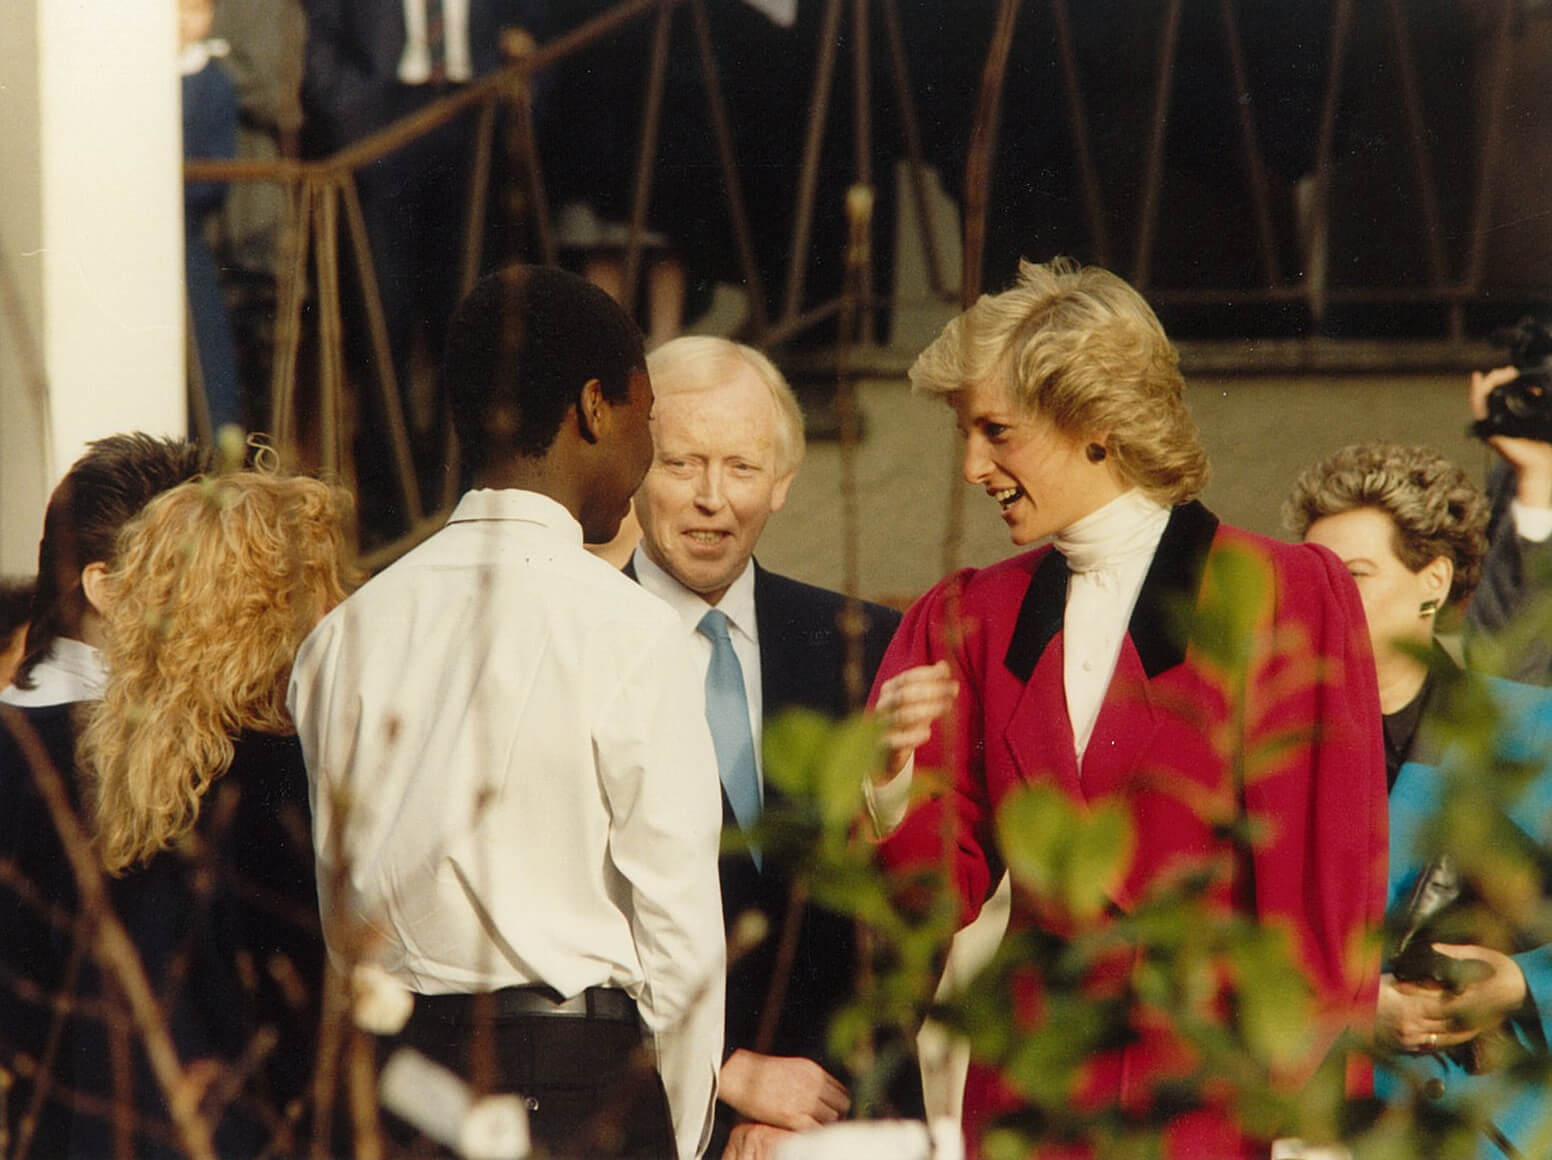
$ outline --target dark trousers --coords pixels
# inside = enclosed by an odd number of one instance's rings
[[[477,1037],[490,1039],[479,1044],[494,1069],[492,1091],[517,1092],[526,1098],[532,1142],[555,1158],[629,1157],[635,1160],[659,1160],[677,1155],[667,1096],[654,1066],[638,1021],[575,1015],[504,1015],[497,1011],[482,1018],[473,996],[418,996],[414,1013],[397,1042],[413,1048],[468,1080]]]

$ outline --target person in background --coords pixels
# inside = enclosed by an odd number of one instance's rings
[[[635,500],[643,537],[627,571],[675,611],[679,637],[704,675],[708,722],[716,742],[725,826],[749,828],[779,792],[764,781],[761,743],[764,724],[791,707],[805,707],[839,719],[851,711],[845,681],[844,596],[768,572],[753,559],[768,518],[783,506],[805,451],[802,413],[784,377],[764,354],[720,337],[680,337],[655,350],[646,360],[656,395],[652,430],[655,456]],[[727,852],[720,863],[724,918],[730,936],[739,917],[751,909],[766,918],[770,935],[728,968],[726,1028],[712,1156],[764,1157],[788,1134],[843,1118],[852,1106],[843,1071],[826,1046],[830,1017],[851,996],[858,964],[853,923],[813,904],[789,920],[790,868],[749,848]],[[869,682],[900,617],[879,604],[861,604],[861,678]],[[768,1043],[759,1041],[786,922],[800,923],[785,994]]]
[[[1521,613],[1536,608],[1536,598],[1547,593],[1546,581],[1552,568],[1552,442],[1493,434],[1485,441],[1499,456],[1487,479],[1491,513],[1488,529],[1488,545],[1480,582],[1466,607],[1467,654],[1474,659],[1482,652],[1475,643],[1507,632]],[[1504,677],[1536,685],[1552,685],[1552,638],[1544,624],[1526,624],[1525,631],[1510,635]],[[1472,415],[1479,421],[1487,417],[1487,396],[1520,376],[1516,367],[1506,366],[1472,374],[1469,387]]]
[[[273,429],[272,402],[267,395],[272,372],[278,293],[290,246],[296,244],[283,184],[269,181],[232,182],[216,224],[214,249],[235,335],[247,428],[266,432]],[[238,105],[235,147],[236,159],[266,162],[299,157],[302,114],[300,91],[307,23],[302,0],[228,0],[216,8],[211,36],[229,44],[230,52],[221,62],[234,84]]]
[[[30,608],[36,584],[34,578],[0,578],[0,689],[8,685],[23,655]]]
[[[133,433],[94,440],[51,493],[40,541],[38,571],[23,656],[10,687],[0,691],[0,701],[28,709],[99,699],[105,678],[98,650],[102,642],[101,616],[105,603],[104,581],[116,557],[116,538],[123,527],[154,495],[213,469],[216,460],[209,450],[190,442]]]
[[[186,287],[193,333],[195,381],[202,389],[212,435],[226,424],[243,424],[235,340],[215,262],[204,232],[207,220],[221,209],[227,195],[227,185],[217,182],[191,182],[184,185]],[[235,157],[238,108],[236,90],[218,58],[228,52],[225,42],[209,39],[214,13],[214,0],[179,0],[180,60],[184,159],[224,160]]]
[[[107,577],[117,559],[117,534],[156,495],[212,468],[210,452],[191,443],[134,433],[96,440],[72,466],[50,496],[39,545],[38,571],[22,658],[9,686],[0,691],[0,860],[16,878],[0,891],[0,1066],[18,1079],[4,1106],[13,1147],[40,1156],[110,1154],[112,1146],[106,1134],[84,1138],[77,1132],[67,1091],[74,1026],[64,1023],[64,1037],[49,1053],[55,1017],[48,1004],[72,990],[72,929],[47,920],[47,908],[73,915],[78,901],[75,883],[53,816],[37,786],[39,751],[61,776],[72,805],[80,800],[74,757],[80,707],[101,698],[107,677],[98,649],[103,643],[102,619],[107,607]]]
[[[873,701],[887,728],[888,762],[872,795],[882,865],[891,873],[942,866],[965,923],[977,916],[1005,865],[994,819],[1003,800],[1024,785],[1048,786],[1079,804],[1114,801],[1125,811],[1136,846],[1125,880],[1108,889],[1106,906],[1122,910],[1199,858],[1217,865],[1206,901],[1284,927],[1320,1012],[1308,1052],[1311,1071],[1343,1027],[1368,1021],[1378,978],[1348,952],[1382,917],[1386,820],[1378,702],[1359,596],[1344,567],[1325,549],[1281,544],[1223,525],[1195,498],[1207,480],[1208,462],[1186,404],[1177,356],[1152,310],[1134,289],[1107,271],[1058,259],[1044,266],[1024,262],[1011,290],[983,297],[925,349],[910,371],[914,388],[946,398],[965,441],[963,475],[995,504],[1016,545],[1053,541],[987,568],[958,572],[929,591],[908,613],[880,668]],[[1225,681],[1211,659],[1171,630],[1184,608],[1201,608],[1215,560],[1232,557],[1264,578],[1265,592],[1246,651],[1243,693]],[[1142,1016],[1133,1042],[1094,1053],[1086,1063],[1082,1107],[1142,1109],[1189,1065],[1179,1028]],[[1200,1107],[1171,1117],[1162,1144],[1166,1158],[1266,1156],[1267,1149],[1214,1092],[1205,1091]],[[993,1119],[1022,1105],[994,1070],[975,1062],[964,1093],[964,1127],[971,1155]],[[1109,917],[1083,918],[1015,887],[1009,927],[1067,938],[1101,934]],[[1234,801],[1241,824],[1264,822],[1265,840],[1241,847],[1194,800]],[[908,789],[917,765],[946,772],[952,787],[899,814],[887,800]],[[1026,1033],[1040,1034],[1040,979],[1031,978],[1015,1009],[1031,1013]],[[1223,744],[1244,697],[1259,706],[1240,747]],[[1257,755],[1256,777],[1240,780],[1239,752]],[[1298,742],[1262,748],[1292,731]]]
[[[1349,446],[1303,472],[1284,507],[1289,530],[1336,553],[1354,577],[1366,611],[1383,711],[1390,807],[1389,908],[1402,909],[1439,850],[1430,826],[1444,805],[1448,783],[1462,760],[1432,719],[1462,674],[1434,638],[1441,619],[1465,606],[1483,572],[1489,511],[1486,499],[1461,470],[1428,448],[1378,442]],[[1391,960],[1381,980],[1375,1027],[1380,1044],[1395,1053],[1377,1075],[1376,1091],[1387,1100],[1402,1101],[1428,1090],[1431,1103],[1484,1122],[1477,1156],[1493,1160],[1527,1149],[1548,1108],[1545,1092],[1508,1072],[1510,1062],[1545,1053],[1552,1030],[1552,948],[1521,929],[1507,946],[1432,942],[1434,954],[1475,967],[1474,977],[1446,984],[1444,975],[1420,979]],[[1552,809],[1552,691],[1468,673],[1503,715],[1492,758],[1494,773],[1515,779],[1528,760],[1532,773],[1508,798],[1504,833],[1520,833],[1526,842],[1546,842]]]
[[[605,544],[586,544],[588,551],[621,570],[627,566],[641,538],[641,528],[633,506],[621,523],[620,529],[616,536]]]
[[[559,269],[517,266],[481,280],[454,317],[445,368],[456,430],[475,477],[444,529],[380,573],[325,619],[301,647],[288,696],[311,778],[319,878],[325,937],[333,960],[347,971],[365,956],[417,995],[402,1041],[443,1066],[469,1075],[476,1044],[490,1047],[489,1089],[524,1094],[535,1144],[556,1155],[699,1156],[708,1140],[721,1036],[725,953],[717,887],[717,766],[688,645],[672,612],[582,545],[613,539],[652,457],[652,396],[639,329],[603,291]],[[656,1070],[634,1059],[655,1047]]]
[[[502,30],[523,29],[543,40],[547,0],[306,0],[307,37],[301,90],[308,152],[328,156],[453,93],[501,65]],[[417,346],[434,367],[446,344],[449,319],[458,303],[474,141],[474,115],[467,113],[412,140],[355,173],[400,398],[424,495],[439,498],[445,470],[445,384],[428,408],[418,406],[413,375]],[[383,370],[372,365],[362,311],[357,304],[346,365],[354,371],[361,417],[355,449],[364,531],[380,525],[397,495],[376,378]]]

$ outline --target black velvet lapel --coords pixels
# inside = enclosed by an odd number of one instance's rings
[[[1220,521],[1197,500],[1174,508],[1147,575],[1129,625],[1129,632],[1149,679],[1183,662],[1186,645],[1173,626],[1180,608],[1193,605],[1205,567],[1207,555]],[[1062,555],[1054,549],[1046,554],[1026,591],[1003,663],[1010,673],[1022,682],[1027,682],[1048,644],[1062,627],[1069,570]]]
[[[1197,500],[1174,508],[1131,617],[1129,632],[1147,676],[1151,679],[1184,661],[1186,642],[1178,629],[1182,610],[1194,607],[1206,564],[1207,557],[1220,520]]]
[[[1062,627],[1069,570],[1064,557],[1054,549],[1047,552],[1026,591],[1004,661],[1006,669],[1021,682],[1027,683],[1047,645]]]

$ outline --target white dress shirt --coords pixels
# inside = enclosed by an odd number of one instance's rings
[[[401,83],[412,85],[423,84],[431,79],[432,66],[427,38],[427,16],[425,0],[402,0],[406,37],[398,68],[398,78]],[[443,16],[444,68],[446,80],[465,83],[473,78],[473,73],[468,34],[470,0],[441,0]]]
[[[57,637],[42,660],[33,667],[30,677],[33,688],[24,690],[10,683],[0,693],[0,702],[23,708],[38,708],[76,702],[101,700],[107,683],[107,672],[98,650],[74,638]]]
[[[365,923],[377,961],[412,991],[431,995],[543,983],[569,997],[598,984],[632,993],[654,1040],[683,1158],[697,1155],[707,1141],[721,1047],[725,958],[717,863],[721,814],[716,761],[704,714],[702,674],[695,672],[679,621],[658,599],[583,549],[581,527],[560,504],[535,492],[503,490],[466,493],[444,529],[380,574],[328,616],[302,644],[288,694],[308,766],[320,884],[345,868],[343,912],[321,891],[324,938],[338,961],[348,923]]]
[[[758,778],[762,801],[764,797],[763,757],[763,687],[754,592],[754,568],[751,561],[714,606],[680,583],[650,559],[639,546],[633,555],[633,566],[640,585],[668,604],[679,615],[698,671],[704,680],[712,655],[712,641],[698,631],[698,626],[707,611],[715,607],[728,618],[732,644],[740,666],[748,705]]]

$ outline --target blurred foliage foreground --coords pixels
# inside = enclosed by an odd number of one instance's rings
[[[1036,928],[1008,933],[992,961],[966,987],[944,1002],[932,999],[960,909],[944,874],[930,870],[907,882],[885,874],[865,836],[858,771],[877,764],[879,725],[863,714],[838,723],[798,710],[765,730],[765,775],[784,792],[747,838],[730,831],[727,844],[752,840],[790,867],[814,904],[853,916],[866,930],[855,998],[832,1022],[829,1042],[859,1078],[853,1106],[867,1116],[899,1068],[916,1066],[902,1045],[929,1015],[968,1040],[974,1060],[1000,1071],[1024,1110],[1002,1120],[983,1139],[985,1158],[1026,1157],[1045,1144],[1086,1145],[1100,1158],[1162,1156],[1164,1127],[1208,1098],[1230,1108],[1251,1135],[1344,1144],[1358,1160],[1501,1154],[1485,1144],[1496,1112],[1489,1102],[1452,1107],[1424,1083],[1388,1104],[1346,1095],[1343,1068],[1393,1057],[1363,1028],[1351,1028],[1311,1081],[1291,1085],[1285,1078],[1318,1034],[1314,997],[1284,932],[1209,902],[1221,864],[1205,864],[1155,883],[1128,914],[1112,910],[1099,922],[1077,923],[1071,937]],[[1426,832],[1431,849],[1452,857],[1472,889],[1455,922],[1477,934],[1526,947],[1552,943],[1548,832],[1530,836],[1508,819],[1508,809],[1552,757],[1505,741],[1501,706],[1470,679],[1450,680],[1434,699],[1433,723],[1448,753],[1443,804]],[[1115,800],[1080,804],[1052,786],[1031,783],[1004,801],[996,820],[1001,854],[1025,913],[1061,909],[1077,919],[1101,919],[1110,889],[1125,878],[1135,850],[1129,808]],[[1218,552],[1196,610],[1179,610],[1179,626],[1224,689],[1244,691],[1261,613],[1271,598],[1268,576],[1249,552]],[[1156,1092],[1146,1109],[1079,1107],[1086,1061],[1137,1036],[1138,1021],[1167,1022],[1196,1060],[1194,1073]],[[1544,1046],[1513,1063],[1511,1084],[1548,1090],[1552,1061]],[[1090,982],[1094,968],[1126,951],[1135,965],[1121,990],[1098,994]],[[1026,1034],[1015,981],[1033,973],[1042,983],[1040,1028]],[[1262,742],[1262,752],[1231,752],[1246,781],[1292,736]],[[1552,1122],[1543,1117],[1524,1156],[1552,1156]],[[1237,828],[1235,838],[1254,842],[1264,818],[1224,822]],[[1353,952],[1378,963],[1381,931]],[[918,793],[943,788],[942,777],[917,775]]]

